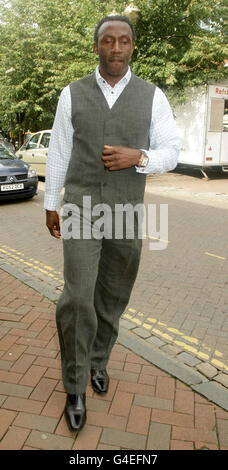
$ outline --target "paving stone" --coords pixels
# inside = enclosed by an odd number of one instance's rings
[[[199,441],[217,444],[218,442],[217,438],[216,431],[212,430],[200,429],[189,428],[189,427],[185,428],[180,426],[173,426],[172,429],[172,439],[176,440],[189,441]]]
[[[72,449],[75,450],[95,450],[97,447],[102,430],[102,428],[97,426],[91,426],[87,424],[86,423],[82,431],[77,435],[76,440]]]
[[[134,329],[134,333],[136,333],[138,335],[143,338],[147,338],[151,336],[151,333],[145,329],[143,328],[136,328]]]
[[[171,411],[164,410],[158,409],[153,409],[152,412],[151,421],[154,422],[158,422],[163,424],[167,424],[181,426],[191,428],[195,427],[194,426],[194,424],[193,415],[186,414],[182,413],[178,413]]]
[[[194,447],[193,442],[182,441],[178,440],[171,440],[170,443],[170,449],[173,450],[194,450]]]
[[[107,413],[90,410],[88,410],[87,415],[87,424],[104,427],[109,428],[113,430],[123,430],[126,428],[127,418],[122,416],[118,416],[107,414]]]
[[[139,434],[134,433],[130,433],[123,431],[111,429],[104,428],[103,432],[101,436],[100,442],[103,443],[111,445],[120,446],[128,449],[132,449],[141,450],[145,449],[146,443],[146,436],[143,436]]]
[[[177,389],[175,393],[174,411],[184,413],[188,413],[192,415],[194,415],[194,392],[191,390],[179,390]]]
[[[0,382],[0,394],[11,396],[24,398],[28,398],[32,391],[33,390],[32,387],[30,387],[14,384]]]
[[[208,403],[207,405],[203,404],[197,404],[196,402],[195,407],[195,428],[203,428],[208,430],[212,430],[215,429],[216,425],[216,419],[215,412],[213,404]]]
[[[23,445],[27,438],[30,432],[30,430],[12,426],[8,431],[2,440],[0,444],[0,450],[20,450],[23,446]]]
[[[131,329],[135,328],[135,323],[134,323],[130,321],[125,319],[121,319],[120,322],[120,326],[127,329]]]
[[[194,385],[192,386],[193,390],[194,390],[213,402],[214,402],[223,408],[228,411],[228,396],[227,389],[221,385],[214,382],[209,382],[207,383],[202,383],[198,385]]]
[[[16,418],[13,424],[20,427],[24,427],[28,429],[34,429],[39,431],[54,432],[56,426],[58,422],[58,420],[56,419],[38,415],[36,415],[29,413],[20,412]]]
[[[146,449],[149,450],[169,450],[170,446],[171,430],[171,425],[158,423],[153,422],[150,427]]]
[[[196,365],[197,370],[198,370],[207,377],[211,379],[218,373],[217,369],[210,364],[208,363],[203,363]]]
[[[136,405],[142,406],[149,407],[153,409],[168,410],[172,410],[173,408],[173,401],[171,400],[165,399],[149,396],[136,394],[134,400],[133,404]]]
[[[73,438],[69,438],[61,436],[54,435],[49,433],[44,433],[37,431],[33,430],[29,436],[26,442],[26,445],[40,449],[47,450],[70,450],[72,447],[74,440]]]
[[[133,405],[130,412],[128,423],[126,431],[129,432],[137,433],[146,435],[147,434],[150,423],[150,417],[151,409],[145,407]]]
[[[218,432],[220,445],[224,446],[228,446],[228,420],[218,419]]]
[[[188,365],[192,366],[196,366],[196,365],[201,363],[201,361],[190,354],[185,352],[182,352],[176,356],[176,359],[181,361]]]
[[[16,412],[3,409],[1,409],[0,412],[0,439],[1,439],[15,418],[16,416]]]
[[[160,347],[164,346],[166,343],[155,336],[151,336],[145,341],[147,341],[155,347],[159,348]]]
[[[0,360],[0,370],[4,370],[9,371],[10,367],[11,369],[12,363],[10,361],[2,360]]]
[[[125,416],[127,417],[129,415],[134,395],[131,393],[116,391],[115,395],[110,408],[109,413],[114,415],[121,416]]]
[[[2,408],[11,410],[20,411],[37,414],[41,414],[40,413],[44,405],[43,403],[36,401],[31,400],[29,399],[14,397],[8,397],[6,401],[3,403]]]
[[[123,371],[115,369],[111,369],[108,367],[107,366],[107,370],[109,374],[112,379],[122,380],[126,380],[133,383],[138,381],[138,378],[139,374],[137,373]]]
[[[161,348],[163,352],[164,350],[168,355],[173,356],[175,356],[180,353],[181,349],[178,347],[173,345],[167,344]]]
[[[226,387],[228,388],[228,375],[227,375],[223,373],[220,374],[214,377],[214,379],[215,381],[220,383]]]
[[[66,399],[66,395],[63,393],[54,391],[47,402],[42,412],[42,415],[55,418],[59,418],[61,415],[65,406]]]

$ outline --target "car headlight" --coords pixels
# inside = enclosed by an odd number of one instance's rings
[[[36,173],[36,171],[34,169],[30,167],[28,170],[28,178],[31,178],[37,176]]]

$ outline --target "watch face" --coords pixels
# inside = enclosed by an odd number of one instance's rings
[[[147,165],[148,161],[148,157],[144,156],[142,160],[142,162],[141,166],[145,167]]]

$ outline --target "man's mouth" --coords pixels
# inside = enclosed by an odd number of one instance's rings
[[[112,58],[108,61],[113,62],[123,63],[125,61],[121,58],[115,57],[116,58]]]

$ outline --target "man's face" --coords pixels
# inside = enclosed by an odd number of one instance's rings
[[[127,71],[129,62],[133,52],[134,46],[131,28],[127,23],[120,21],[111,21],[109,22],[105,22],[100,28],[98,34],[98,43],[93,45],[95,53],[99,55],[100,63],[100,72],[113,77],[123,77]]]

